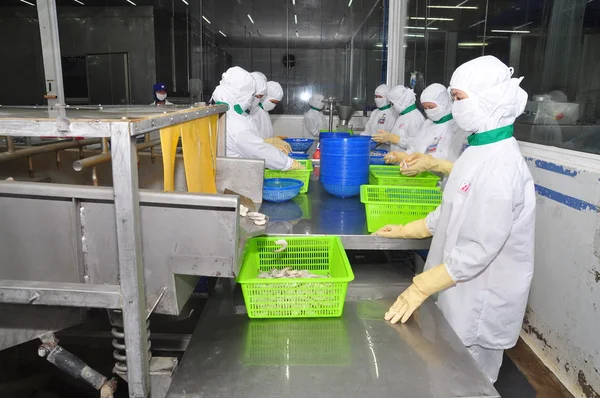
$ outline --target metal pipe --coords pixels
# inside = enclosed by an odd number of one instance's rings
[[[98,179],[96,166],[95,165],[92,169],[92,176],[93,186],[99,186],[99,181]]]
[[[151,163],[153,163],[154,165],[156,158],[155,153],[155,149],[153,145],[151,148]],[[150,142],[150,133],[146,133],[145,136],[145,142]]]
[[[29,178],[34,178],[34,174],[33,163],[32,157],[31,156],[27,158],[28,160],[28,168]]]
[[[73,169],[76,171],[81,171],[86,168],[93,167],[99,164],[111,161],[111,155],[108,153],[101,153],[101,154],[78,160],[73,163]]]
[[[13,153],[14,151],[14,140],[12,136],[7,136],[5,137],[6,141],[7,151],[9,153]]]
[[[109,162],[111,159],[111,154],[103,151],[103,153],[83,159],[75,161],[73,164],[73,169],[76,171],[81,171],[84,169],[95,166],[99,164]],[[137,152],[138,151],[154,147],[155,146],[160,145],[160,139],[155,139],[157,140],[147,141],[136,145]],[[107,150],[108,152],[108,146],[106,145]]]
[[[108,154],[109,152],[108,143],[108,139],[107,137],[103,137],[101,143],[101,149],[103,154]]]
[[[34,147],[30,147],[18,150],[11,153],[6,152],[0,153],[0,162],[25,157],[30,157],[35,155],[67,149],[80,147],[88,145],[100,143],[101,141],[98,137],[93,139],[87,139],[75,141],[70,141],[72,140],[62,142],[45,145]]]

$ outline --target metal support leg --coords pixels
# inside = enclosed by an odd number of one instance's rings
[[[408,2],[402,1],[389,1],[388,26],[388,43],[387,78],[387,82],[388,86],[392,87],[399,84],[404,84],[405,48],[404,49],[405,39],[405,27],[406,23]]]
[[[53,106],[57,104],[65,104],[61,58],[56,7],[56,0],[38,0],[37,5],[43,57],[46,85],[46,98],[49,106]]]
[[[126,348],[127,368],[130,398],[146,398],[149,394],[150,387],[149,366],[149,344],[146,317],[145,289],[141,249],[141,237],[138,180],[137,157],[135,138],[130,136],[127,128],[119,131],[113,131],[111,137],[111,153],[113,161],[112,166],[117,237],[118,241],[118,252],[121,292],[123,299],[123,323],[125,335],[124,340]]]

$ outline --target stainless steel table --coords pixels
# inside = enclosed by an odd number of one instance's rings
[[[319,162],[315,162],[315,171],[311,177],[308,193],[299,195],[289,202],[279,203],[262,202],[261,211],[270,217],[267,233],[271,235],[337,235],[341,237],[344,247],[348,250],[418,250],[429,249],[431,239],[416,240],[410,239],[389,239],[373,236],[367,231],[365,208],[361,202],[359,196],[343,199],[335,197],[327,193],[318,179]]]
[[[226,283],[219,286],[218,296],[209,301],[167,394],[170,398],[196,397],[227,398],[271,398],[308,397],[314,398],[397,397],[417,398],[424,397],[500,397],[492,385],[475,367],[474,361],[432,301],[428,300],[413,318],[403,325],[392,325],[382,320],[384,313],[398,293],[409,285],[411,278],[406,266],[383,264],[352,265],[357,279],[349,286],[343,317],[328,319],[249,319],[238,287]]]

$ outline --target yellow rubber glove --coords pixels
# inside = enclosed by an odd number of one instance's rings
[[[400,141],[400,137],[396,135],[386,131],[382,130],[378,130],[378,134],[376,134],[371,138],[375,141],[379,143],[389,143],[396,144]]]
[[[371,235],[389,238],[418,239],[428,238],[432,236],[426,225],[426,219],[424,218],[409,223],[405,225],[388,225],[380,229]]]
[[[453,163],[449,161],[435,158],[430,155],[425,155],[411,159],[412,154],[404,159],[405,165],[400,168],[403,175],[411,177],[426,171],[438,172],[448,176],[451,172],[453,167]]]
[[[448,273],[445,264],[442,263],[435,267],[428,270],[413,278],[413,282],[397,299],[384,316],[385,320],[393,324],[398,322],[405,323],[417,308],[431,295],[454,285],[455,283]]]
[[[384,156],[384,160],[386,164],[397,164],[401,162],[404,158],[408,156],[405,152],[389,152]]]
[[[302,164],[298,162],[295,160],[294,159],[292,165],[289,170],[306,170],[306,167]]]
[[[264,140],[264,142],[275,146],[283,152],[287,154],[291,153],[292,151],[290,144],[277,137],[271,137],[273,138],[268,138]]]

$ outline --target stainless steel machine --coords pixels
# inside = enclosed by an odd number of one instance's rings
[[[149,135],[159,129],[218,114],[218,154],[224,155],[224,106],[168,108],[143,107],[125,108],[90,107],[74,109],[57,106],[48,108],[1,108],[0,136],[6,136],[6,150],[0,153],[0,215],[0,252],[3,256],[0,271],[0,350],[36,338],[42,338],[39,354],[65,370],[76,368],[75,374],[98,389],[111,389],[114,382],[97,375],[60,348],[51,333],[80,322],[84,311],[90,308],[107,308],[111,319],[116,373],[128,381],[130,397],[147,397],[153,383],[169,384],[177,360],[152,357],[149,339],[151,327],[148,320],[151,313],[173,315],[180,314],[201,275],[234,278],[239,270],[245,240],[266,230],[239,217],[239,196],[223,194],[196,194],[185,192],[185,176],[180,166],[176,178],[176,192],[162,192],[162,157],[152,149],[161,142]],[[264,161],[223,158],[217,158],[216,184],[219,192],[229,189],[261,203]],[[56,137],[55,142],[45,145],[20,147],[14,143],[13,137]],[[179,154],[175,163],[183,163]]]

